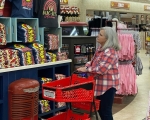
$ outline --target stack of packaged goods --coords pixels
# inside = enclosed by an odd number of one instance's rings
[[[20,63],[22,65],[20,66],[31,65],[35,64],[33,56],[32,49],[29,48],[23,45],[19,44],[13,44],[15,45],[11,46],[11,48],[18,50],[20,59]]]
[[[47,62],[46,56],[46,52],[43,45],[42,45],[38,43],[33,43],[27,46],[32,49],[34,58],[36,64],[42,64]]]
[[[18,23],[17,26],[17,38],[20,42],[21,41],[25,43],[29,43],[34,42],[36,41],[36,37],[35,30],[30,26],[26,24],[22,23]]]
[[[53,34],[45,34],[44,39],[44,45],[47,50],[57,50],[59,47],[59,40],[58,36],[57,36]]]
[[[18,55],[18,51],[17,50],[9,49],[0,49],[0,69],[5,68],[19,67],[20,65],[20,59]]]
[[[50,104],[48,100],[41,100],[39,101],[40,105],[40,108],[39,111],[40,109],[39,113],[45,113],[51,111]]]
[[[7,43],[6,36],[6,32],[5,25],[0,23],[0,45],[6,45]]]
[[[53,62],[57,61],[57,55],[53,53],[49,52],[46,53],[47,62]]]

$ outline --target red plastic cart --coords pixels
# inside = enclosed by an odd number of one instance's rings
[[[91,76],[87,78],[80,77],[76,74],[72,74],[72,76],[64,79],[52,81],[53,82],[47,83],[42,85],[42,92],[43,98],[49,100],[59,102],[64,102],[75,103],[76,106],[80,104],[76,104],[81,102],[86,103],[86,101],[89,105],[89,101],[91,103],[90,110],[90,118],[92,114],[92,106],[94,106],[94,110],[96,115],[97,120],[98,120],[98,116],[97,115],[95,103],[94,96],[95,81],[93,77]],[[73,118],[73,120],[78,120],[79,118],[82,120],[90,120],[89,116],[87,114],[81,115],[77,115],[79,114],[74,113],[70,110],[64,113],[53,117],[48,119],[49,120],[58,120],[58,118],[61,118],[62,120],[70,120],[70,118]],[[66,119],[66,115],[68,116],[67,119]]]

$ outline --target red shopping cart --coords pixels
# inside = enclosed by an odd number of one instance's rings
[[[95,81],[93,77],[91,76],[90,76],[86,78],[80,77],[76,74],[72,74],[71,76],[64,79],[52,81],[53,82],[47,83],[42,85],[42,94],[44,99],[50,100],[58,102],[64,102],[75,103],[76,106],[80,105],[76,103],[84,103],[89,104],[89,102],[91,102],[90,111],[90,118],[92,114],[92,106],[94,106],[94,108],[97,120],[98,120],[98,118],[96,110],[95,102],[94,97],[94,93]],[[84,117],[88,115],[84,114],[85,115],[79,115],[74,113],[70,110],[64,113],[53,117],[48,119],[49,120],[58,120],[58,118],[64,118],[60,116],[68,116],[67,119],[65,118],[61,120],[70,120],[70,117],[74,119],[72,120],[78,120],[79,118],[82,120],[90,120],[89,115],[88,117]],[[83,107],[83,104],[82,105]]]

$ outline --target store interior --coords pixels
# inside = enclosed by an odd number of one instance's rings
[[[94,0],[94,3],[89,0],[24,0],[20,1],[14,0],[1,0],[0,11],[0,120],[80,120],[102,120],[96,117],[99,107],[100,101],[94,98],[94,89],[95,81],[90,76],[87,80],[87,74],[77,72],[77,68],[84,67],[87,62],[92,60],[96,50],[99,46],[96,40],[101,27],[112,27],[117,34],[118,40],[121,46],[121,50],[117,52],[118,58],[118,69],[120,76],[119,86],[120,86],[115,95],[112,109],[114,120],[149,120],[150,116],[150,87],[149,83],[150,67],[150,1],[148,0]]]

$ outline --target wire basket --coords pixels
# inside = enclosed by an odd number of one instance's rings
[[[94,112],[94,107],[91,102],[74,102],[73,104],[72,102],[72,107],[75,108],[83,110],[90,111],[91,106],[92,104],[92,112]],[[97,110],[98,112],[100,105],[100,100],[95,99],[96,112]]]
[[[50,100],[58,102],[91,102],[93,101],[94,93],[95,82],[93,78],[91,76],[87,78],[78,77],[78,75],[74,74],[70,77],[68,77],[64,79],[58,80],[52,81],[54,82],[47,83],[42,85],[42,94],[44,99]]]
[[[88,114],[80,114],[74,113],[70,110],[68,110],[68,111],[55,116],[48,119],[46,120],[92,120],[90,119]]]

